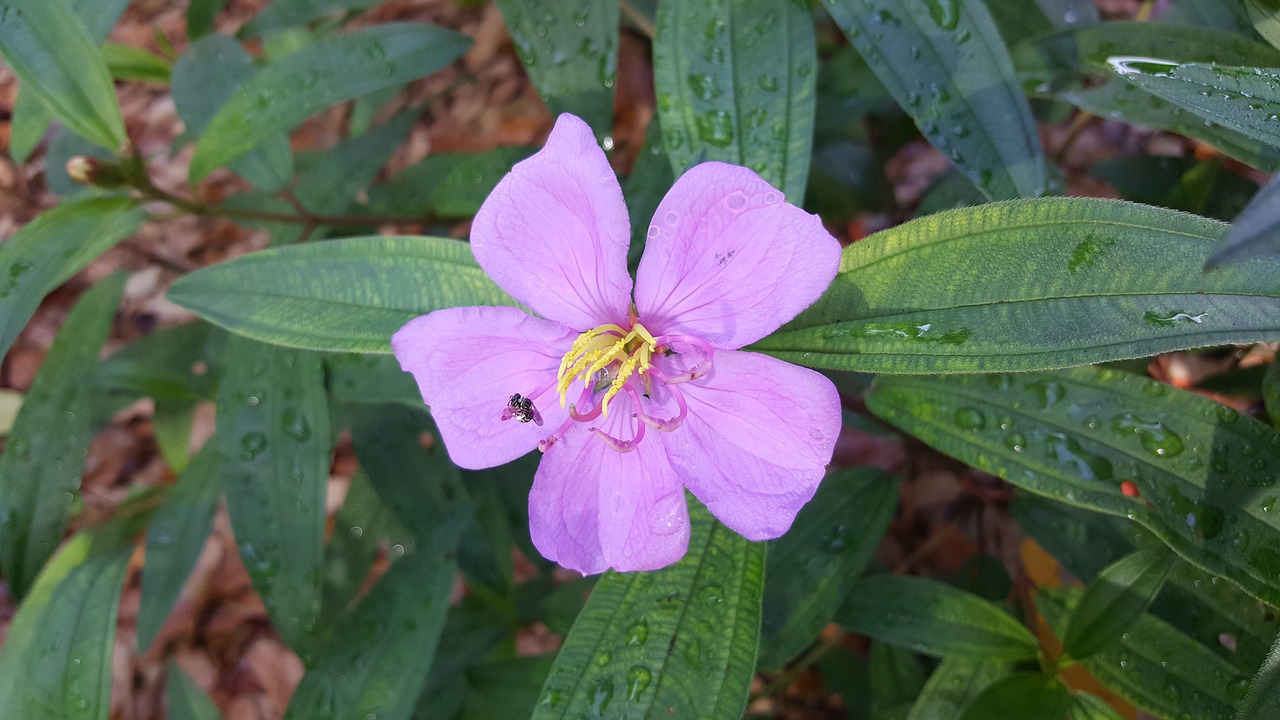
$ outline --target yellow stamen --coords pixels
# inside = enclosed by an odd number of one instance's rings
[[[644,326],[633,320],[630,331],[611,323],[602,325],[581,334],[561,361],[557,377],[557,388],[562,408],[566,405],[568,390],[575,379],[580,378],[588,388],[601,371],[609,371],[609,385],[601,401],[601,413],[607,418],[609,403],[623,388],[631,376],[638,373],[646,380],[648,371],[652,365],[651,358],[657,347],[657,340]]]

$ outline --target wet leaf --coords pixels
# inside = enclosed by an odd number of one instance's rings
[[[926,138],[991,200],[1041,196],[1050,190],[1050,181],[1036,126],[1015,75],[1013,64],[992,18],[983,3],[943,0],[904,4],[893,0],[830,0],[824,6],[900,105],[912,117]]]
[[[950,377],[878,377],[866,402],[874,413],[941,451],[1035,493],[1100,512],[1136,520],[1184,558],[1211,573],[1227,577],[1261,600],[1280,606],[1280,552],[1280,518],[1274,510],[1280,493],[1273,470],[1280,462],[1280,431],[1200,396],[1130,374],[1083,368],[1055,373]],[[1132,498],[1121,493],[1121,482],[1133,482],[1140,495]]]
[[[31,588],[37,574],[63,539],[71,506],[79,489],[88,446],[92,436],[90,413],[93,397],[82,380],[90,373],[115,318],[124,283],[124,274],[115,274],[100,281],[82,296],[65,320],[20,409],[0,461],[0,562],[12,596],[21,599]]]
[[[1205,267],[1210,268],[1253,259],[1280,255],[1280,211],[1276,210],[1280,202],[1280,181],[1272,179],[1259,191],[1234,221],[1223,241],[1208,258]]]
[[[678,563],[658,571],[621,574],[610,571],[601,578],[561,648],[535,708],[533,719],[576,718],[588,713],[598,717],[639,718],[662,716],[719,719],[740,718],[744,710],[757,647],[766,546],[750,542],[716,522],[696,500],[689,507],[693,526],[688,553]]]
[[[498,5],[525,69],[553,116],[567,111],[577,115],[591,126],[599,139],[606,142],[606,149],[611,149],[613,128],[614,86],[616,82],[619,15],[619,0],[498,0]]]
[[[176,663],[171,661],[168,666],[166,685],[167,712],[169,720],[221,720],[222,716],[216,705]]]
[[[280,345],[343,352],[390,353],[390,337],[410,319],[442,307],[516,304],[478,268],[467,245],[445,238],[387,236],[345,239],[258,252],[191,273],[171,286],[168,299],[235,333]]]
[[[1019,720],[1060,720],[1067,710],[1069,700],[1067,688],[1056,678],[1037,673],[1026,672],[1013,675],[997,681],[986,689],[962,716],[960,720],[1006,720],[1010,708],[1017,708]]]
[[[977,596],[941,582],[917,577],[880,575],[861,579],[855,583],[846,601],[836,613],[835,621],[854,631],[922,653],[945,658],[954,657],[981,660],[1019,660],[1034,657],[1038,649],[1038,643],[1030,631],[999,607]]]
[[[990,204],[930,215],[874,235],[845,249],[840,272],[824,296],[804,313],[752,347],[803,366],[867,372],[902,373],[1036,370],[1144,356],[1173,350],[1238,342],[1265,342],[1280,339],[1280,260],[1259,261],[1203,273],[1202,265],[1228,228],[1223,224],[1173,211],[1115,201],[1055,198]]]
[[[218,409],[216,443],[218,448],[221,483],[240,555],[275,627],[291,647],[305,658],[312,645],[320,607],[323,573],[323,541],[325,529],[325,494],[329,476],[331,435],[321,360],[317,354],[265,345],[238,336],[228,340],[225,371],[217,391]]]
[[[932,673],[913,706],[906,720],[934,720],[938,718],[961,718],[965,712],[984,691],[1009,673],[1009,666],[1003,662],[952,657],[943,660]]]
[[[201,136],[191,163],[191,181],[199,181],[215,168],[239,156],[278,133],[288,131],[317,111],[385,87],[398,85],[435,72],[459,56],[469,46],[469,40],[449,30],[419,23],[389,23],[352,31],[336,37],[317,41],[257,71],[218,111]]]
[[[1151,545],[1134,552],[1107,566],[1087,587],[1069,620],[1063,639],[1064,652],[1077,659],[1088,657],[1111,643],[1145,612],[1163,585],[1174,557],[1163,545]]]
[[[750,167],[794,203],[803,202],[812,147],[817,58],[812,16],[804,4],[788,0],[669,0],[658,5],[654,46],[654,77],[664,146],[677,177],[704,151],[706,159]]]

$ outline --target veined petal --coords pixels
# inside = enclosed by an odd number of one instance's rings
[[[840,401],[833,383],[818,373],[764,355],[730,350],[717,352],[712,370],[703,380],[681,384],[689,408],[683,427],[663,437],[672,466],[680,479],[721,522],[752,541],[776,538],[786,532],[800,508],[812,497],[824,475],[841,426]]]
[[[497,466],[528,453],[567,419],[567,411],[561,408],[552,386],[562,356],[577,335],[573,330],[553,321],[533,317],[514,307],[462,307],[439,310],[412,320],[392,337],[392,346],[402,368],[414,375],[425,402],[429,405],[449,455],[458,466],[474,469]],[[512,393],[529,394],[542,388],[550,389],[535,402],[545,425],[500,419]]]
[[[602,323],[622,321],[630,305],[631,281],[626,265],[630,231],[628,215],[619,184],[589,126],[573,115],[561,114],[543,149],[520,163],[496,186],[475,217],[471,233],[471,246],[478,263],[500,287],[540,315],[582,331]]]
[[[590,575],[611,568],[620,571],[656,570],[680,559],[687,550],[690,529],[685,494],[669,463],[660,440],[651,433],[629,453],[618,453],[583,426],[574,427],[544,454],[535,476],[529,500],[530,530],[534,544],[545,557],[565,567]],[[610,418],[593,424],[619,439],[630,439],[629,421],[630,409],[621,402],[610,409]]]
[[[840,245],[823,227],[819,218],[783,201],[780,193],[749,169],[714,161],[695,166],[679,178],[660,204],[649,227],[646,248],[637,273],[635,300],[640,317],[649,328],[701,337],[715,347],[736,349],[766,336],[814,302],[823,293],[839,269]]]

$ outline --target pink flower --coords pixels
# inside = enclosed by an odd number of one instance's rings
[[[737,350],[769,334],[816,300],[837,272],[841,249],[816,217],[782,201],[781,195],[749,169],[711,161],[694,167],[675,183],[656,211],[633,290],[626,266],[629,218],[617,179],[587,124],[568,114],[560,116],[543,150],[519,164],[496,187],[475,218],[470,241],[478,263],[503,289],[540,317],[514,307],[460,307],[437,311],[410,321],[391,341],[402,368],[414,375],[455,464],[475,469],[505,464],[537,447],[544,451],[529,498],[531,539],[546,558],[584,573],[660,569],[686,553],[690,528],[684,491],[687,487],[723,523],[752,541],[776,538],[789,528],[798,510],[812,497],[830,460],[841,421],[837,391],[823,375],[764,355]]]

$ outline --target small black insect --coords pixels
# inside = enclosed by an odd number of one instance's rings
[[[533,403],[531,399],[521,394],[517,393],[510,396],[507,408],[508,414],[523,423],[533,422],[539,426],[543,426],[543,418]]]

